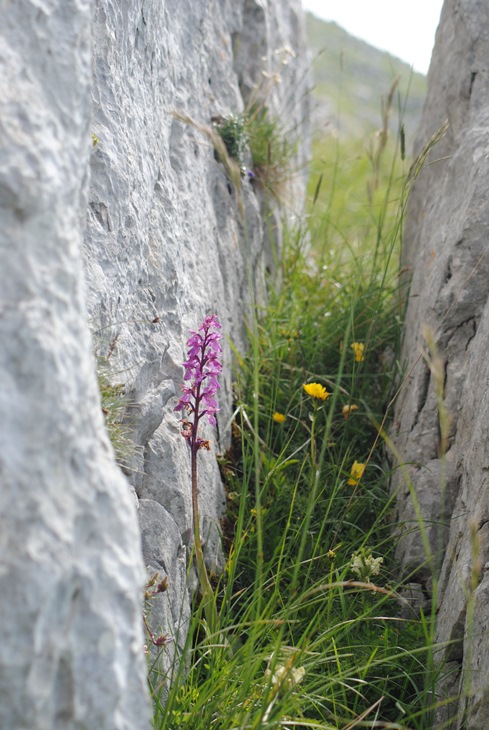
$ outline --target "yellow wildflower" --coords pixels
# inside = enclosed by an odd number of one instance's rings
[[[358,406],[354,404],[350,404],[352,405],[347,405],[343,406],[342,411],[343,416],[345,420],[347,420],[352,412],[356,410],[358,410]]]
[[[351,348],[353,349],[356,362],[360,362],[364,360],[364,344],[360,342],[355,342],[351,344]]]
[[[351,468],[350,477],[348,480],[348,485],[357,485],[359,481],[363,475],[366,465],[355,460]]]
[[[273,420],[278,423],[282,423],[286,420],[286,416],[283,414],[279,412],[275,412],[273,415]]]
[[[326,400],[326,399],[330,394],[326,389],[326,388],[318,383],[310,383],[308,384],[303,384],[303,387],[306,393],[312,397],[317,398],[322,400]]]
[[[329,549],[327,553],[327,557],[333,560],[336,558],[336,553],[333,549]]]

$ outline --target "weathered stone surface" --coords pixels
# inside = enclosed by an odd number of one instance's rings
[[[9,730],[129,730],[149,728],[150,709],[146,691],[141,606],[143,572],[135,507],[125,480],[114,461],[101,414],[85,306],[81,249],[86,206],[86,185],[90,137],[90,3],[79,0],[18,0],[0,3],[0,481],[0,727]]]
[[[209,137],[212,116],[241,112],[256,84],[261,85],[264,102],[284,115],[285,126],[304,130],[303,107],[307,66],[300,0],[227,0],[93,0],[0,0],[0,413],[0,726],[9,730],[135,730],[149,726],[150,709],[146,690],[141,605],[144,570],[135,504],[129,485],[119,470],[105,432],[96,383],[93,349],[109,356],[114,382],[121,382],[135,405],[131,410],[137,450],[128,471],[139,497],[145,565],[169,577],[169,589],[156,600],[152,624],[174,638],[167,655],[182,642],[190,613],[187,553],[191,520],[189,454],[173,410],[179,390],[188,329],[197,327],[204,314],[216,311],[226,333],[241,348],[244,344],[244,317],[262,295],[265,268],[272,264],[263,233],[278,227],[278,217],[247,177],[237,191],[216,159]],[[221,566],[219,522],[224,497],[214,454],[199,462],[203,526],[209,568]],[[232,404],[230,351],[227,346],[218,433],[212,436],[217,451],[227,445]],[[300,208],[301,183],[292,192]],[[176,118],[183,113],[192,119],[186,124]],[[80,251],[84,231],[84,269]]]
[[[115,381],[124,383],[134,402],[135,439],[141,447],[141,458],[135,459],[129,477],[144,505],[142,524],[145,561],[154,568],[170,571],[171,590],[151,620],[172,636],[176,632],[175,615],[188,615],[188,595],[182,579],[171,574],[176,549],[189,544],[191,520],[190,457],[174,410],[182,382],[185,347],[189,329],[197,328],[206,314],[216,313],[224,327],[225,363],[217,432],[206,431],[214,453],[199,454],[199,484],[207,564],[216,569],[222,564],[218,523],[225,502],[215,455],[227,448],[232,404],[231,354],[227,337],[241,350],[244,346],[244,320],[262,294],[265,269],[272,264],[264,242],[264,232],[276,227],[278,217],[264,218],[273,207],[245,176],[239,192],[216,157],[208,133],[214,117],[241,113],[257,88],[262,100],[278,113],[292,135],[307,136],[307,62],[300,0],[170,0],[141,0],[129,3],[118,0],[96,0],[93,25],[94,71],[92,131],[98,139],[91,156],[91,173],[85,255],[91,328],[100,354],[113,349],[110,359]],[[300,209],[303,192],[303,180],[294,187],[293,199]],[[155,519],[163,515],[160,530],[168,529],[171,540],[159,533]],[[305,153],[301,146],[297,164],[300,169]],[[184,124],[176,115],[194,120]]]
[[[168,589],[164,592],[155,595],[146,602],[146,618],[153,628],[156,636],[164,634],[168,637],[168,642],[160,651],[150,647],[154,657],[159,651],[160,661],[157,666],[159,671],[168,669],[173,662],[176,649],[182,650],[184,646],[190,617],[190,589],[194,586],[188,579],[188,570],[187,547],[183,544],[180,531],[170,514],[161,504],[149,499],[141,499],[139,503],[139,515],[142,538],[143,554],[149,577],[157,573],[160,578],[166,577],[168,581]]]
[[[489,726],[489,647],[486,640],[489,617],[486,568],[489,562],[489,443],[488,432],[489,414],[487,341],[489,336],[489,163],[489,6],[477,0],[445,0],[428,80],[428,94],[417,144],[418,153],[447,118],[450,125],[446,136],[430,154],[430,163],[419,176],[409,205],[402,263],[412,269],[412,279],[405,324],[403,353],[407,366],[407,377],[395,410],[394,443],[406,463],[428,530],[428,535],[439,571],[437,640],[452,641],[443,655],[452,674],[441,684],[440,694],[455,699],[448,712],[440,709],[438,721],[451,720],[453,729],[461,727],[465,712],[467,729]],[[450,416],[448,452],[444,468],[440,451],[440,427],[432,374],[421,357],[423,324],[431,327],[444,367],[445,404]],[[400,543],[398,553],[408,574],[424,556],[420,536],[412,533]],[[400,469],[393,482],[398,491],[398,518],[408,527],[416,524],[415,512]],[[430,572],[427,567],[417,571],[419,582],[430,587]]]

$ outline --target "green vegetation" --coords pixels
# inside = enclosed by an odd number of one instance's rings
[[[293,173],[293,162],[297,149],[297,144],[291,140],[278,119],[262,101],[254,101],[246,111],[239,115],[232,115],[214,120],[214,125],[224,144],[228,155],[237,162],[243,175],[247,175],[246,153],[249,149],[251,169],[248,171],[251,177],[279,202],[283,199],[286,187]]]
[[[399,243],[409,182],[398,143],[389,133],[387,100],[380,132],[367,147],[328,139],[313,165],[307,221],[287,235],[278,276],[270,282],[268,303],[249,324],[250,349],[246,355],[237,353],[236,408],[231,449],[220,460],[229,508],[222,524],[227,565],[214,584],[217,625],[210,630],[200,601],[196,599],[185,648],[166,672],[157,659],[150,668],[150,684],[155,705],[154,727],[160,730],[295,728],[344,729],[363,727],[420,730],[434,727],[437,646],[434,642],[434,614],[417,613],[401,596],[393,527],[393,497],[388,490],[391,467],[383,442],[395,388],[403,376],[398,358],[402,308],[398,284]],[[395,85],[388,98],[393,104]]]
[[[237,162],[241,168],[244,166],[244,158],[249,140],[246,115],[229,115],[228,117],[218,118],[214,122],[215,126],[227,150],[227,154]]]
[[[262,104],[254,104],[247,115],[247,126],[253,173],[258,183],[262,185],[269,194],[278,201],[283,201],[285,194],[286,187],[293,174],[293,163],[297,148],[297,141],[291,140],[279,120]]]
[[[102,408],[108,435],[114,449],[116,460],[121,468],[131,471],[131,462],[141,448],[132,440],[133,427],[130,416],[130,409],[136,406],[127,397],[124,385],[119,383],[114,384],[112,380],[113,376],[111,372],[109,357],[97,357],[97,366],[98,385],[101,399]]]

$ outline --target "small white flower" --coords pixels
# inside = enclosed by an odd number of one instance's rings
[[[268,668],[265,673],[268,678],[271,674],[271,680],[273,685],[277,685],[279,684],[284,686],[284,688],[290,689],[301,683],[305,675],[305,669],[303,666],[296,668],[293,667],[289,669],[285,666],[281,664],[276,664],[273,674]]]
[[[296,668],[292,668],[291,673],[293,681],[294,682],[292,683],[296,685],[301,683],[305,675],[305,669],[303,666]]]
[[[370,578],[373,576],[379,575],[383,561],[383,557],[374,558],[371,551],[366,548],[362,548],[362,549],[353,553],[351,559],[350,567],[351,571],[357,575],[359,579],[370,583]]]

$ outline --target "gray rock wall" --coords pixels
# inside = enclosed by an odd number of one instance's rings
[[[208,433],[213,451],[200,457],[200,493],[209,568],[221,566],[219,520],[225,503],[215,455],[227,448],[232,404],[232,375],[229,339],[241,350],[245,345],[244,322],[254,302],[262,299],[265,268],[273,261],[269,231],[280,233],[278,210],[258,186],[244,175],[239,191],[216,156],[209,135],[214,117],[241,113],[255,94],[274,110],[293,139],[307,140],[307,66],[301,0],[135,0],[96,0],[93,24],[94,71],[92,132],[98,140],[91,153],[89,206],[85,247],[90,323],[98,353],[109,355],[113,380],[124,384],[129,398],[136,404],[131,410],[135,440],[140,449],[126,472],[139,497],[144,559],[151,569],[169,577],[169,590],[152,604],[151,625],[183,641],[189,614],[189,600],[186,591],[191,519],[190,463],[187,445],[180,434],[178,414],[173,413],[182,382],[185,347],[189,329],[197,328],[206,314],[216,313],[223,326],[225,364],[217,431]],[[300,174],[293,185],[296,210],[301,210],[304,182]],[[306,154],[302,145],[295,164],[301,169]],[[164,651],[170,659],[173,644]]]
[[[0,728],[7,730],[135,730],[149,727],[150,711],[147,695],[140,598],[144,579],[135,506],[108,442],[100,407],[86,309],[81,250],[87,203],[87,175],[90,138],[91,32],[90,4],[74,0],[0,2],[0,423]]]
[[[405,324],[403,356],[407,364],[407,378],[396,406],[393,438],[417,496],[434,557],[437,592],[437,639],[441,642],[455,641],[442,652],[443,674],[440,683],[440,698],[453,697],[454,703],[438,713],[437,723],[451,718],[450,727],[482,728],[489,726],[489,575],[485,569],[489,564],[489,432],[489,414],[487,345],[489,330],[489,6],[477,0],[445,0],[428,79],[428,93],[416,149],[418,153],[447,118],[450,126],[444,139],[430,152],[429,163],[416,181],[408,212],[402,264],[411,269],[412,278]],[[397,550],[407,576],[422,585],[426,598],[432,592],[432,572],[428,565],[418,568],[425,556],[414,509],[405,478],[399,469],[393,481],[398,493],[398,519],[405,524],[405,536]],[[449,415],[448,449],[444,460],[439,416],[433,374],[420,356],[424,344],[422,325],[431,327],[443,366],[444,402]]]
[[[174,409],[179,391],[188,329],[197,327],[205,314],[215,312],[222,321],[225,337],[244,347],[244,317],[263,294],[264,271],[272,263],[271,248],[280,218],[263,193],[245,178],[239,191],[216,159],[209,137],[212,116],[242,112],[256,84],[286,125],[303,135],[307,68],[300,0],[93,0],[0,0],[0,482],[0,727],[10,730],[135,730],[150,726],[141,614],[144,563],[169,578],[169,590],[159,597],[151,622],[175,638],[172,648],[182,640],[189,616],[188,547],[191,520],[189,458]],[[215,452],[201,459],[201,495],[209,566],[222,564],[218,528],[224,497],[214,453],[227,445],[232,402],[230,349],[228,345],[218,432],[211,435]],[[96,379],[94,352],[106,357],[111,381],[125,386],[136,445],[125,478],[117,466],[104,427]],[[300,209],[302,186],[293,187],[294,199]]]

